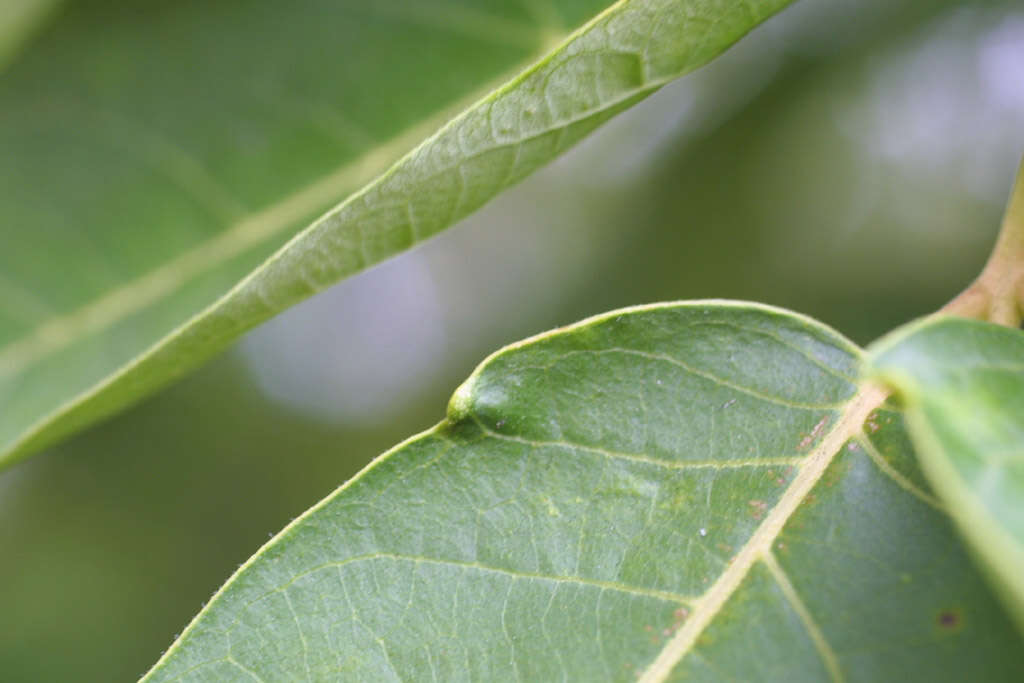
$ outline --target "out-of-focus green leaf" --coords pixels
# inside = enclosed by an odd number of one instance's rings
[[[59,4],[61,0],[5,0],[0,7],[0,73],[21,47],[27,42]]]
[[[1006,597],[1018,622],[1024,629],[1024,331],[962,318],[939,317],[912,324],[880,341],[872,352],[871,369],[894,386],[905,403],[908,425],[925,472],[964,534]]]
[[[210,357],[247,330],[302,298],[411,246],[450,225],[572,145],[604,121],[669,81],[714,57],[790,0],[619,0],[462,0],[359,1],[112,2],[86,1],[73,3],[3,74],[0,89],[0,467],[120,408]]]
[[[147,676],[145,681],[252,680],[733,680],[1010,680],[1024,663],[1016,631],[963,551],[950,522],[918,473],[898,414],[876,408],[883,395],[878,389],[857,390],[860,352],[836,333],[807,318],[763,306],[718,301],[634,308],[612,313],[508,347],[486,360],[453,396],[445,422],[393,449],[274,538],[227,583]]]

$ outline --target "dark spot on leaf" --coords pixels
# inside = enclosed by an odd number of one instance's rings
[[[938,613],[936,620],[938,625],[942,630],[947,631],[956,630],[961,626],[962,620],[959,609],[944,609]]]

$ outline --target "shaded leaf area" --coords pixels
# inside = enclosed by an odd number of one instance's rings
[[[126,405],[211,356],[253,326],[303,298],[434,235],[553,158],[615,114],[670,80],[708,61],[789,1],[665,0],[610,3],[606,0],[353,2],[240,0],[228,3],[110,3],[74,2],[9,68],[0,84],[0,190],[5,247],[0,252],[0,465],[6,464]]]
[[[678,678],[890,680],[897,677],[1003,680],[1023,664],[1016,634],[963,553],[947,519],[918,481],[897,414],[875,412],[869,431],[845,418],[848,407],[856,404],[859,350],[833,332],[806,318],[757,305],[699,302],[631,309],[596,318],[511,346],[488,359],[453,396],[445,423],[393,449],[274,538],[226,584],[149,674],[146,680],[296,679],[619,680]],[[707,623],[686,645],[680,639],[694,623]]]
[[[993,575],[1000,589],[1007,594],[1020,624],[1024,627],[1024,432],[1024,332],[984,322],[955,318],[939,318],[911,325],[879,343],[873,354],[872,369],[896,387],[906,404],[910,432],[920,451],[924,469],[964,533]]]

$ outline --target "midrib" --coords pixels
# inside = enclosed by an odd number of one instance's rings
[[[796,476],[774,507],[711,587],[696,602],[687,619],[639,679],[643,683],[654,683],[664,681],[678,662],[693,648],[695,642],[734,593],[755,562],[770,551],[771,545],[791,516],[817,483],[844,443],[859,432],[869,413],[885,400],[886,392],[878,387],[870,384],[865,386],[853,397],[836,425],[806,457]]]
[[[631,0],[617,0],[569,34],[561,34],[549,24],[539,27],[539,51],[523,60],[500,77],[493,79],[454,104],[377,147],[355,161],[345,164],[327,176],[275,205],[243,220],[217,237],[194,248],[161,267],[70,313],[52,318],[24,336],[0,348],[0,381],[35,364],[85,336],[97,333],[138,312],[179,288],[191,278],[208,270],[256,245],[316,210],[348,201],[373,185],[372,181],[388,168],[401,163],[400,153],[408,150],[410,155],[421,145],[430,144],[428,136],[496,90],[529,70],[535,64],[586,34],[606,19],[625,8]],[[339,188],[347,185],[360,188],[345,197],[338,198]],[[671,79],[664,78],[648,84],[650,90]],[[291,239],[297,239],[312,226],[308,226]]]
[[[322,178],[262,210],[246,217],[215,237],[199,244],[158,268],[122,285],[71,312],[51,318],[19,338],[0,348],[0,381],[33,366],[81,339],[101,332],[171,295],[191,280],[265,242],[290,226],[318,211],[327,211],[352,197],[395,163],[400,163],[401,156],[425,142],[447,122],[520,72],[539,57],[535,55],[522,61],[514,68],[450,106],[416,124],[357,158],[344,164]],[[315,221],[296,234],[304,233]]]

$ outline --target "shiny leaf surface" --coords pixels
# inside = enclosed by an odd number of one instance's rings
[[[910,433],[921,456],[923,468],[964,534],[1012,605],[1016,618],[1024,630],[1024,332],[994,324],[957,318],[937,318],[900,329],[879,343],[872,356],[873,369],[896,388],[906,405]]]
[[[789,1],[675,0],[608,0],[343,2],[319,0],[152,3],[91,1],[71,3],[7,68],[0,81],[0,323],[0,467],[132,402],[208,358],[255,325],[303,298],[436,234],[569,147],[604,121],[670,80],[708,61]]]
[[[510,346],[488,358],[453,395],[445,422],[388,452],[268,543],[226,584],[148,675],[146,681],[197,680],[668,680],[1009,680],[1024,663],[1017,633],[962,549],[951,523],[916,468],[899,414],[878,407],[884,393],[856,385],[861,352],[838,334],[807,318],[764,306],[711,301],[643,307],[614,312]]]

